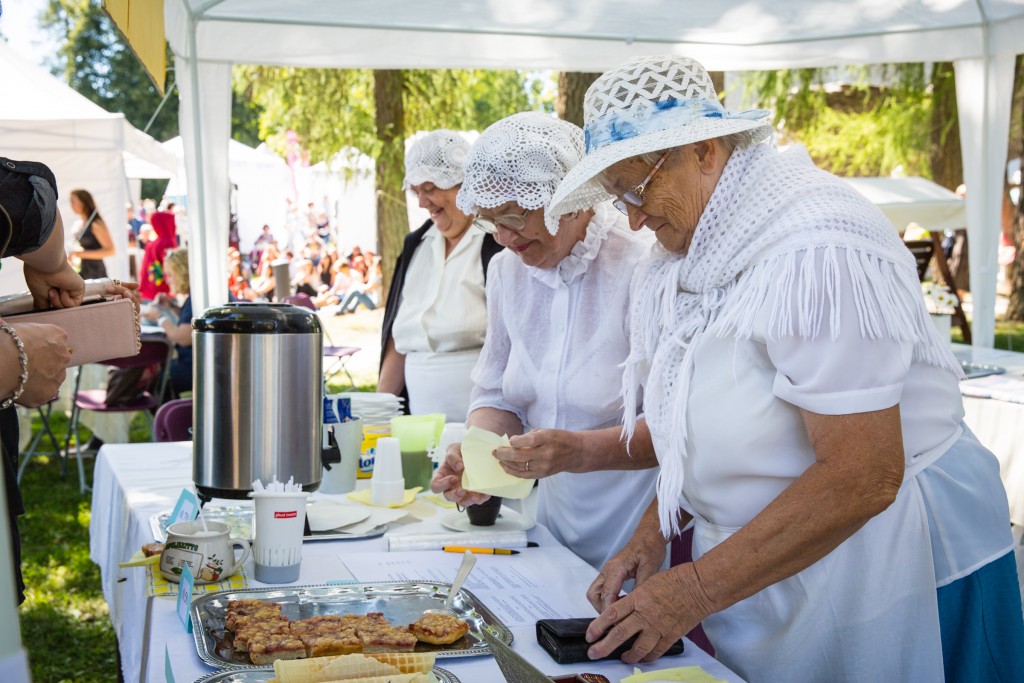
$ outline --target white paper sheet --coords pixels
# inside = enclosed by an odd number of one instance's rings
[[[564,548],[525,548],[520,555],[508,556],[478,555],[476,566],[466,581],[465,588],[470,591],[508,627],[531,626],[539,619],[583,617],[596,615],[582,591],[575,589],[560,590],[553,587],[552,577],[593,574],[595,570]],[[343,556],[342,561],[358,581],[433,581],[451,583],[461,560],[460,554],[431,551],[415,552],[382,552]]]

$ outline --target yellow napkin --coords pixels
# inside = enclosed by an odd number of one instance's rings
[[[240,590],[248,587],[247,575],[243,566],[237,570],[232,576],[217,582],[204,584],[196,583],[193,588],[194,595],[224,591]],[[157,567],[150,565],[147,569],[147,596],[178,596],[178,584],[167,580],[162,574]]]
[[[621,679],[620,683],[644,683],[658,681],[671,681],[683,683],[727,683],[723,680],[709,674],[699,666],[688,666],[642,672],[635,668],[634,674]]]
[[[422,490],[422,487],[416,487],[404,491],[402,503],[388,505],[384,506],[372,503],[371,490],[370,488],[353,491],[347,494],[348,498],[356,502],[377,507],[383,507],[394,508],[403,507],[412,503],[416,498],[417,493]]]
[[[465,490],[513,499],[523,499],[530,493],[534,485],[534,480],[516,477],[506,473],[492,452],[499,447],[510,447],[508,435],[500,436],[477,427],[471,427],[463,437],[461,448],[465,468],[462,483]]]
[[[434,494],[424,496],[424,499],[436,505],[446,509],[453,509],[457,507],[455,503],[444,498],[443,496]]]

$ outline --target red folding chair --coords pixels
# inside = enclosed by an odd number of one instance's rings
[[[107,391],[104,389],[81,390],[81,369],[77,372],[72,402],[71,418],[65,443],[64,458],[70,458],[71,436],[75,438],[75,452],[80,482],[80,493],[91,490],[86,483],[81,451],[81,441],[79,433],[79,419],[82,411],[90,411],[102,413],[119,413],[143,411],[152,426],[153,419],[150,413],[159,407],[168,381],[171,357],[174,346],[163,336],[151,336],[142,339],[140,352],[134,356],[109,360],[97,364],[120,368],[136,368],[159,364],[160,369],[156,378],[149,389],[132,401],[114,406],[106,405]]]
[[[335,345],[324,324],[323,329],[326,343],[323,348],[324,358],[331,359],[329,364],[324,368],[325,378],[329,378],[335,374],[342,372],[348,377],[350,387],[354,389],[355,385],[354,379],[347,365],[348,358],[360,351],[361,347]],[[284,298],[282,302],[316,311],[316,307],[309,295],[302,293],[297,293]]]

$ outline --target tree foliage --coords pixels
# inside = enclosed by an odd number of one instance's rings
[[[956,188],[962,174],[957,153],[956,168],[938,171],[936,164],[952,157],[944,146],[955,137],[958,145],[955,94],[952,84],[952,70],[945,64],[928,69],[922,64],[899,64],[860,69],[857,80],[839,90],[826,87],[826,79],[831,72],[823,69],[807,69],[755,72],[747,78],[746,87],[755,94],[758,104],[773,109],[775,122],[785,140],[803,143],[818,164],[840,175],[851,176],[888,175],[900,166],[905,174],[928,177]],[[934,111],[941,106],[944,114],[935,118]],[[885,85],[872,85],[868,77]]]
[[[391,269],[408,229],[405,196],[401,188],[403,174],[405,137],[415,132],[444,128],[459,130],[482,129],[507,115],[530,108],[531,102],[522,73],[514,71],[461,70],[414,70],[382,71],[252,66],[235,68],[234,77],[235,90],[246,89],[262,111],[260,118],[260,136],[282,155],[286,149],[286,135],[289,130],[299,134],[311,163],[329,159],[349,147],[371,156],[377,163],[378,242],[383,259],[386,286],[390,283]]]

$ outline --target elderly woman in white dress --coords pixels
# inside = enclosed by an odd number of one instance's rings
[[[637,419],[637,386],[644,389],[644,414],[662,470],[656,497],[624,551],[605,565],[587,594],[601,614],[588,629],[592,658],[607,654],[629,636],[640,634],[624,661],[652,660],[700,620],[720,659],[748,681],[859,681],[1024,680],[1022,619],[1005,495],[995,459],[963,425],[958,363],[926,314],[912,257],[882,214],[836,177],[815,168],[802,147],[779,154],[760,112],[724,112],[704,68],[692,59],[651,57],[634,60],[596,80],[584,98],[588,156],[566,176],[551,204],[556,214],[577,187],[597,177],[627,213],[633,230],[650,229],[660,243],[635,276],[631,298],[631,353],[624,380],[627,428]],[[694,522],[693,562],[653,573],[665,545],[691,518]],[[636,578],[636,589],[620,599],[620,587],[626,578]]]
[[[415,414],[444,413],[449,421],[460,422],[466,420],[472,383],[469,376],[479,356],[486,330],[485,284],[488,262],[501,248],[491,236],[470,229],[472,218],[458,209],[455,199],[463,178],[462,166],[470,145],[458,132],[443,129],[433,131],[415,140],[405,156],[406,172],[404,184],[431,217],[420,227],[408,235],[396,264],[386,304],[382,335],[381,363],[378,390],[407,397],[406,410]]]
[[[583,154],[583,134],[577,126],[539,113],[521,113],[496,122],[481,135],[468,156],[458,204],[463,212],[477,215],[476,225],[495,234],[506,250],[493,260],[488,279],[488,333],[475,373],[469,425],[511,436],[511,447],[495,451],[505,470],[518,477],[539,479],[538,519],[565,545],[597,568],[622,546],[653,496],[657,469],[649,442],[637,444],[630,459],[620,438],[621,412],[620,403],[621,365],[628,355],[627,313],[629,276],[651,243],[629,232],[623,216],[610,207],[607,194],[595,183],[584,184],[568,198],[559,215],[547,211],[547,204],[559,182]],[[456,444],[435,477],[431,488],[462,504],[482,503],[488,496],[461,488],[462,456]]]

